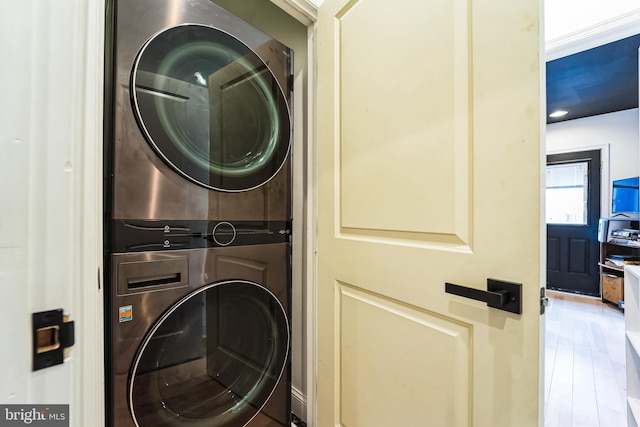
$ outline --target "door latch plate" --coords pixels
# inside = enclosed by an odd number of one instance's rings
[[[549,300],[546,296],[545,288],[541,286],[540,291],[540,315],[541,315],[545,314],[546,308],[550,304]]]
[[[34,371],[64,363],[64,349],[72,346],[75,340],[74,333],[74,321],[68,321],[68,317],[64,315],[62,309],[34,313],[32,315],[32,370]]]

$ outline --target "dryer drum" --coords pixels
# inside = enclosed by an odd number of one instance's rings
[[[231,35],[218,29],[201,25],[188,24],[169,28],[151,37],[140,50],[131,74],[132,104],[138,122],[147,140],[159,155],[173,168],[186,177],[207,188],[228,191],[241,191],[256,187],[266,182],[278,172],[288,154],[291,132],[289,111],[285,95],[268,66],[253,50]]]
[[[262,286],[251,282],[235,280],[207,285],[182,298],[159,319],[144,339],[134,360],[129,379],[129,406],[136,426],[244,426],[261,411],[273,392],[287,364],[289,347],[289,327],[285,311],[275,295]]]

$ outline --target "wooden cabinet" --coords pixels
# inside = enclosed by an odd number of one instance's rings
[[[624,260],[640,259],[640,246],[637,246],[635,241],[630,244],[626,244],[607,242],[600,243],[600,260],[599,264],[600,268],[602,300],[615,304],[622,308],[624,300],[624,288],[623,284],[624,268]]]
[[[601,296],[603,301],[613,303],[624,309],[625,294],[623,282],[625,265],[636,264],[640,262],[640,223],[637,219],[621,218],[601,219],[601,226],[604,222],[606,231],[599,230],[599,237],[606,241],[600,243],[600,255],[599,266],[600,270]],[[600,235],[601,231],[604,235]]]

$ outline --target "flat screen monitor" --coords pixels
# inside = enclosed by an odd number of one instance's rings
[[[640,213],[639,193],[640,195],[640,177],[632,177],[630,178],[622,179],[613,181],[612,194],[612,214],[633,213],[635,214]]]

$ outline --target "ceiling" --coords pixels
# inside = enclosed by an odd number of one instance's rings
[[[617,41],[547,62],[546,69],[547,124],[629,109],[638,107],[638,49],[640,45],[640,33]],[[567,110],[568,114],[559,118],[549,118],[548,114],[557,110]]]

